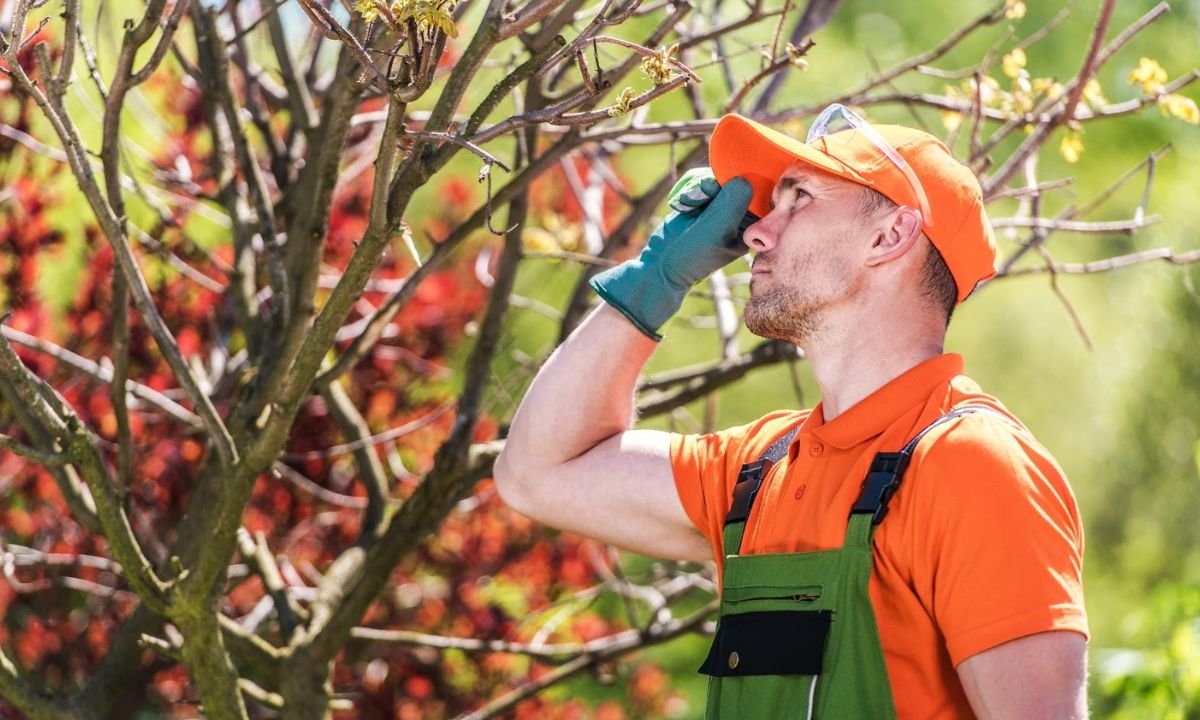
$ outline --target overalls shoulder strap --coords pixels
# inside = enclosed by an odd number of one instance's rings
[[[851,516],[859,514],[871,514],[871,526],[878,525],[887,514],[890,500],[898,489],[917,445],[927,434],[937,427],[962,415],[974,412],[989,412],[1007,420],[1006,416],[993,408],[983,405],[963,405],[948,412],[935,419],[908,442],[899,452],[893,453],[881,452],[876,454],[857,500],[851,509]]]
[[[744,464],[741,468],[734,489],[732,502],[724,523],[723,543],[725,555],[738,554],[746,522],[763,480],[773,466],[786,454],[800,427],[796,425],[772,443],[755,462]]]

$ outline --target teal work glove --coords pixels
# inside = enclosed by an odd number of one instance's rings
[[[592,276],[590,284],[600,297],[623,314],[643,333],[656,340],[663,339],[658,331],[680,308],[687,293],[692,286],[744,254],[747,250],[741,239],[743,230],[757,218],[746,211],[753,195],[750,184],[742,178],[733,178],[723,186],[719,186],[708,167],[686,173],[672,190],[668,203],[675,210],[652,234],[639,257]]]

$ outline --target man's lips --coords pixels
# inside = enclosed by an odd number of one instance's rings
[[[751,266],[751,272],[752,276],[755,276],[763,274],[767,274],[771,272],[770,268],[768,266],[757,263]]]

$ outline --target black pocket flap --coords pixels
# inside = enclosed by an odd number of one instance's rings
[[[721,617],[709,654],[698,672],[717,677],[765,675],[820,675],[823,652],[831,621],[832,611],[760,611]]]

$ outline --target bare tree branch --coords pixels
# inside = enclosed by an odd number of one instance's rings
[[[650,388],[678,385],[677,389],[640,402],[638,408],[638,417],[650,417],[684,405],[740,378],[753,369],[778,362],[803,357],[799,348],[781,341],[765,341],[749,352],[733,359],[719,361],[703,369],[672,375],[668,378],[657,378],[651,382]]]

